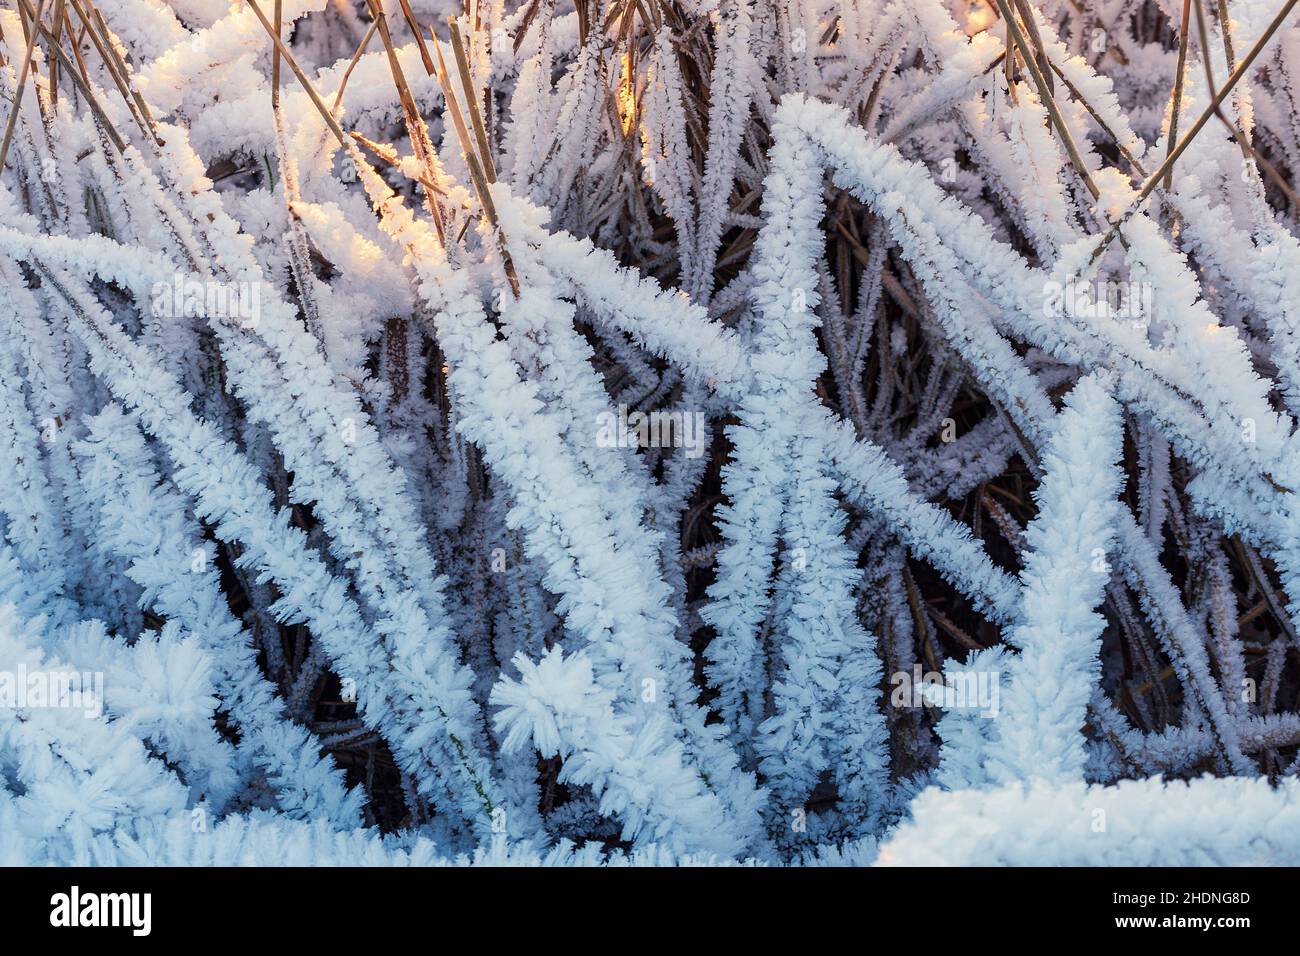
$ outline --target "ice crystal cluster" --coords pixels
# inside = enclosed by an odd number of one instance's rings
[[[1300,863],[1300,260],[1300,10],[1285,0],[523,0],[3,0],[0,30],[0,863],[676,864]]]

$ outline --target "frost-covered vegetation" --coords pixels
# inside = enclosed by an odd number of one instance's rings
[[[472,0],[4,0],[0,13],[0,863],[1300,863],[1300,431],[1300,197],[1300,12],[1287,0]]]

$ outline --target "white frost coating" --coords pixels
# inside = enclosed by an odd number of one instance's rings
[[[1247,147],[1213,117],[1103,253],[1097,243],[1168,152],[1178,3],[1015,1],[1034,54],[1012,51],[996,5],[950,0],[705,0],[558,13],[559,3],[412,1],[423,40],[448,60],[454,104],[411,36],[404,3],[382,2],[393,46],[362,4],[284,0],[281,60],[249,2],[109,0],[64,6],[74,41],[38,44],[0,176],[0,863],[489,865],[1293,862],[1300,587],[1300,211],[1291,181],[1300,165],[1300,24],[1287,22],[1222,105]],[[1277,12],[1271,0],[1232,0],[1228,24],[1207,4],[1208,44],[1193,35],[1177,125],[1184,133]],[[45,696],[10,700],[19,669],[89,674],[80,714]],[[26,43],[14,5],[1,12],[0,102],[13,102]],[[456,15],[470,76],[462,80],[443,13]]]
[[[1265,778],[1197,779],[1187,782],[1153,779],[1124,781],[1113,787],[1089,786],[1080,782],[1053,787],[1045,783],[1014,783],[992,790],[941,791],[935,787],[922,793],[913,804],[913,820],[901,826],[881,847],[876,866],[1294,866],[1300,858],[1300,783],[1290,778],[1274,789]]]
[[[987,757],[990,778],[997,782],[1042,778],[1050,782],[1082,780],[1085,757],[1082,729],[1100,672],[1099,650],[1104,618],[1097,612],[1109,575],[1122,477],[1117,467],[1122,449],[1120,410],[1101,379],[1092,376],[1082,379],[1069,394],[1043,459],[1045,477],[1036,494],[1040,512],[1024,533],[1028,552],[1020,578],[1024,581],[1020,618],[1007,640],[1021,652],[1010,663],[994,740]]]

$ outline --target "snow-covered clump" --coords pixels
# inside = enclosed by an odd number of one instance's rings
[[[1300,172],[1300,15],[1271,0],[1184,5],[1142,0],[615,0],[412,1],[6,0],[0,11],[0,863],[44,864],[723,865],[1300,863],[1294,821],[1300,749],[1300,247],[1294,182]]]

